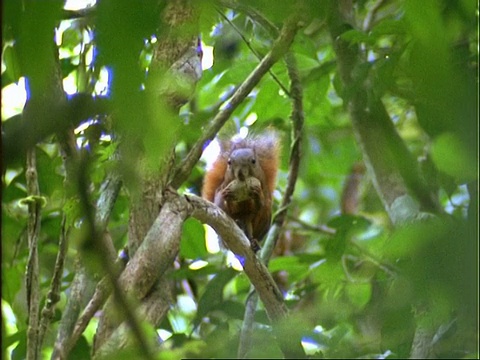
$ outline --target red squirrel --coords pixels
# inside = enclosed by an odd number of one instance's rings
[[[269,131],[265,134],[243,138],[235,136],[229,141],[221,142],[221,153],[206,174],[202,191],[202,197],[214,203],[234,219],[250,240],[251,248],[256,252],[259,248],[259,243],[265,235],[270,227],[272,210],[272,195],[275,185],[279,159],[280,143],[275,133]]]

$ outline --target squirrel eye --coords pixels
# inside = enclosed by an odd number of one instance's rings
[[[252,158],[251,161],[252,164],[256,164],[256,159],[254,158]]]
[[[231,159],[228,159],[227,162],[228,165],[231,165]]]

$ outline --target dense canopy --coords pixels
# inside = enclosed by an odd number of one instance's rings
[[[27,1],[7,0],[2,3],[2,356],[8,359],[70,359],[143,357],[148,359],[285,357],[340,358],[478,358],[478,2],[471,0],[309,0],[297,1],[173,0]],[[218,144],[237,133],[243,136],[274,131],[281,145],[271,229],[255,254],[238,225],[212,204],[200,198],[203,179],[218,152]]]

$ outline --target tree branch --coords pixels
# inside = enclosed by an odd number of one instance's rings
[[[442,210],[419,171],[417,163],[398,134],[380,98],[373,93],[365,79],[357,78],[355,70],[360,64],[358,47],[348,43],[340,37],[345,30],[345,15],[339,8],[339,4],[335,1],[330,1],[328,24],[337,60],[338,71],[343,84],[344,89],[348,89],[348,93],[344,94],[343,98],[348,107],[354,132],[361,147],[365,163],[371,174],[374,185],[393,224],[397,225],[421,218],[422,210],[440,214]],[[421,315],[416,320],[416,330],[411,351],[411,357],[428,357],[433,343],[429,339],[433,335],[431,323],[426,329],[422,320],[428,319],[428,315]]]
[[[381,7],[387,1],[383,0],[375,0],[377,1],[373,4],[368,12],[365,17],[362,28],[364,29],[362,30],[366,32],[370,31],[376,15],[378,11]]]
[[[80,264],[80,260],[77,259],[75,275],[70,287],[69,297],[59,325],[53,351],[51,358],[52,360],[67,359],[67,353],[65,353],[65,347],[70,336],[81,309],[90,296],[95,285],[91,275],[88,273],[86,268]]]
[[[27,152],[26,179],[28,197],[23,201],[28,207],[28,239],[29,253],[27,267],[26,282],[28,313],[27,344],[27,351],[26,358],[29,360],[35,360],[38,358],[40,343],[38,335],[39,325],[39,303],[40,299],[39,278],[38,251],[38,239],[40,234],[42,198],[40,196],[36,163],[36,153],[34,147]]]
[[[189,205],[192,216],[200,221],[209,225],[216,231],[231,251],[245,259],[244,268],[245,273],[255,287],[265,307],[268,316],[274,322],[283,319],[287,316],[287,309],[283,301],[283,296],[274,281],[265,265],[260,261],[251,249],[249,240],[243,232],[229,216],[219,208],[213,204],[197,196],[188,194],[182,200],[186,201],[185,206]]]
[[[162,207],[160,212],[132,259],[128,263],[125,269],[118,280],[118,286],[119,290],[115,293],[115,297],[121,296],[125,298],[130,298],[135,301],[143,300],[151,291],[157,281],[170,267],[179,250],[179,246],[183,222],[187,216],[186,208],[177,201],[171,201],[167,200]],[[105,313],[97,331],[96,352],[104,353],[105,350],[101,349],[121,322],[115,320],[112,307],[113,298],[110,298],[105,306]],[[138,319],[138,314],[134,316]]]
[[[41,313],[41,318],[39,330],[39,344],[43,344],[43,339],[47,328],[52,319],[53,319],[55,306],[60,299],[60,289],[64,267],[65,260],[68,247],[68,238],[66,226],[66,215],[63,214],[61,225],[60,233],[59,246],[54,271],[52,278],[49,292],[48,292],[44,307]]]
[[[273,330],[277,337],[278,344],[285,356],[297,358],[306,356],[299,340],[282,330],[287,319],[288,314],[288,310],[284,302],[282,293],[281,293],[267,268],[251,249],[250,242],[244,233],[231,218],[219,208],[213,204],[195,195],[185,195],[185,200],[191,205],[191,215],[203,223],[206,223],[212,227],[222,239],[228,248],[238,256],[244,258],[243,268],[251,283],[254,287],[265,308],[267,314],[272,323]]]

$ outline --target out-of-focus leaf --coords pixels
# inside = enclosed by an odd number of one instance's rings
[[[274,258],[269,262],[269,269],[271,272],[282,271],[286,271],[288,274],[289,281],[297,281],[306,275],[310,264],[306,262],[300,262],[300,259],[296,256],[283,256]]]
[[[74,347],[71,351],[69,355],[69,359],[78,360],[82,360],[90,358],[91,350],[91,348],[86,339],[83,335],[77,342]]]
[[[193,219],[188,219],[183,225],[182,237],[180,245],[180,253],[184,258],[195,259],[203,257],[208,254],[205,243],[205,233],[204,228],[201,223]]]
[[[352,44],[365,43],[372,45],[374,41],[374,39],[373,39],[363,32],[358,30],[353,30],[353,29],[343,33],[341,36],[342,39]]]
[[[61,164],[62,166],[61,158],[57,156],[53,159],[50,158],[48,154],[41,150],[36,152],[37,158],[37,166],[39,187],[41,194],[46,194],[44,195],[50,196],[63,187],[63,181],[64,179],[61,175]]]
[[[9,84],[13,82],[17,83],[21,75],[21,71],[17,54],[15,47],[11,46],[7,46],[4,50],[2,59],[5,65],[5,81],[2,74],[2,88]]]
[[[77,65],[75,65],[72,63],[72,59],[68,58],[62,58],[64,59],[60,59],[60,65],[62,72],[62,77],[66,77],[73,71],[77,68]]]
[[[372,224],[369,220],[365,218],[360,216],[346,215],[343,215],[333,218],[328,222],[328,226],[343,231],[348,231],[353,230],[360,231],[364,231]]]
[[[269,119],[280,117],[285,114],[289,112],[291,106],[288,100],[284,97],[279,94],[280,88],[277,83],[270,79],[266,80],[263,85],[259,90],[257,96],[254,111],[258,114],[259,118],[264,120]],[[272,106],[273,103],[276,106]]]
[[[336,289],[339,285],[343,283],[345,279],[344,271],[340,262],[328,261],[329,260],[312,269],[312,280],[315,282],[320,284],[320,288],[327,289],[331,291]]]
[[[26,332],[25,332],[21,335],[23,335],[16,347],[12,350],[11,359],[14,360],[22,360],[26,358],[27,347],[26,336]]]
[[[466,144],[454,134],[450,133],[444,133],[436,138],[432,147],[432,156],[433,160],[439,169],[445,173],[457,179],[461,182],[468,182],[477,178],[478,174],[478,164],[476,159],[472,158],[472,152],[466,148]]]
[[[25,8],[21,18],[21,30],[18,45],[19,52],[18,54],[21,58],[22,73],[29,78],[29,88],[33,96],[40,96],[47,89],[51,89],[55,63],[53,55],[53,43],[54,29],[60,18],[63,1],[57,0],[56,1],[40,2],[31,2],[25,3]]]
[[[218,310],[220,310],[224,312],[229,318],[241,320],[243,319],[245,312],[245,305],[236,301],[228,300],[221,302],[220,306],[218,306]]]
[[[61,46],[69,49],[72,50],[77,46],[79,45],[83,38],[82,34],[79,29],[75,24],[71,24],[73,25],[71,26],[64,31],[62,35]]]
[[[372,293],[372,286],[370,282],[364,283],[348,283],[345,290],[348,297],[353,306],[357,309],[361,309],[370,301]]]
[[[198,304],[198,308],[194,323],[196,327],[199,324],[203,317],[207,315],[211,310],[215,309],[218,305],[222,303],[223,297],[223,290],[225,286],[237,273],[234,269],[230,268],[226,268],[218,273],[216,275],[208,284],[204,292],[200,298]]]
[[[21,282],[19,281],[23,275],[23,269],[19,265],[10,266],[6,264],[2,264],[2,298],[6,300],[10,304],[14,304],[15,298],[18,294],[21,288]]]
[[[406,27],[404,22],[400,20],[385,19],[374,26],[371,31],[370,35],[376,38],[385,35],[392,35],[390,34],[398,35],[402,35],[406,33]]]

